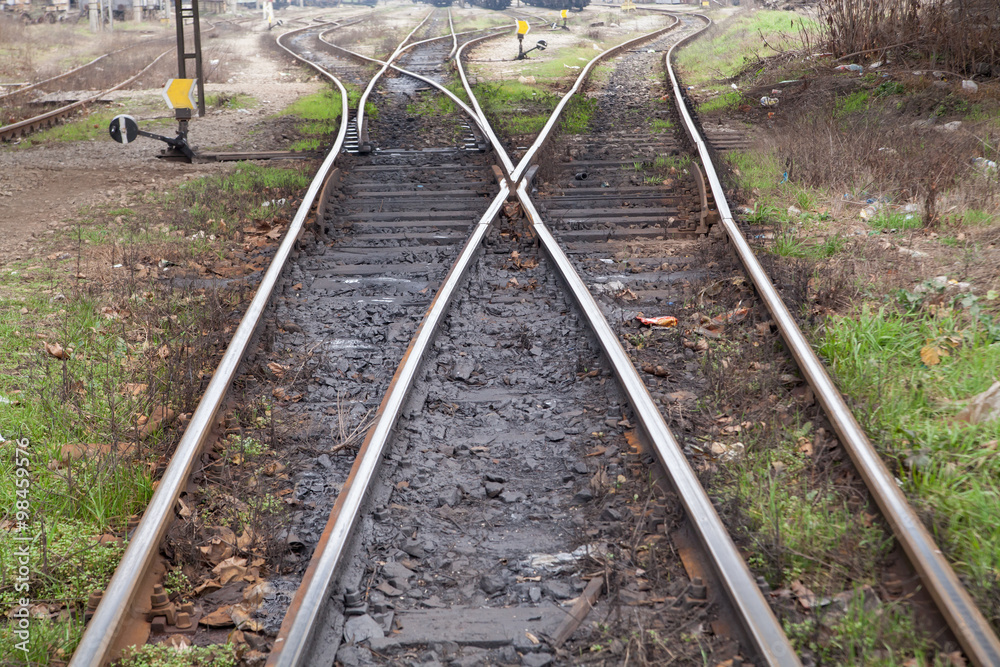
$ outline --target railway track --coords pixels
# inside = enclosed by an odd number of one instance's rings
[[[442,132],[426,132],[423,146],[396,146],[399,101],[409,90],[385,83],[378,119],[370,122],[370,153],[341,157],[349,122],[366,125],[348,112],[344,87],[341,131],[292,223],[144,516],[70,665],[101,665],[172,515],[170,511],[275,289],[279,319],[287,323],[276,346],[318,354],[306,398],[294,409],[329,430],[366,434],[354,460],[327,454],[297,477],[296,497],[308,506],[290,526],[312,558],[300,581],[282,581],[290,599],[268,665],[330,664],[345,640],[344,660],[382,664],[403,660],[543,664],[570,658],[557,651],[603,594],[662,593],[657,610],[677,627],[720,619],[731,635],[715,657],[748,658],[757,664],[796,665],[798,659],[667,425],[660,373],[640,374],[642,360],[625,352],[618,311],[626,293],[629,310],[656,309],[680,297],[678,281],[703,277],[708,269],[690,258],[691,241],[711,225],[725,232],[881,508],[973,664],[1000,663],[996,638],[956,579],[905,502],[864,437],[741,236],[675,77],[670,73],[678,117],[691,139],[624,122],[614,104],[599,107],[592,135],[553,137],[558,115],[589,75],[590,64],[524,157],[514,165],[474,101],[477,116],[466,121],[487,135],[502,165],[469,145],[441,145]],[[631,590],[616,568],[623,524],[644,539],[677,522],[695,538],[677,549],[707,564],[708,592],[686,562],[656,561],[680,586]],[[699,19],[685,17],[682,26],[643,37],[659,54],[628,55],[611,76],[634,77],[700,29]],[[636,488],[655,458],[673,487],[630,502],[608,488]],[[420,69],[432,81],[447,48],[424,41],[398,67]],[[316,197],[320,200],[315,239],[289,260]],[[405,40],[371,81],[360,106],[404,49]],[[557,604],[576,597],[569,614]],[[628,104],[651,103],[639,92]],[[359,653],[360,640],[375,650]]]

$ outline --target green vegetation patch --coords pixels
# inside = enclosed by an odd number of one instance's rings
[[[499,134],[510,136],[537,134],[542,129],[562,97],[538,86],[516,82],[475,83],[474,91],[485,113]],[[584,132],[597,106],[595,101],[577,95],[570,99],[563,111],[560,121],[560,130],[571,134]]]
[[[108,129],[111,119],[118,115],[115,111],[103,110],[94,113],[88,114],[79,119],[57,125],[33,134],[17,143],[15,148],[22,149],[41,144],[60,142],[87,141],[109,138]]]
[[[338,131],[342,105],[340,92],[332,88],[325,88],[319,92],[301,97],[285,109],[280,115],[285,116],[295,116],[307,122],[298,124],[298,131],[307,137],[292,143],[290,150],[316,150],[326,143],[332,143],[332,138]],[[361,93],[353,88],[348,88],[348,106],[354,108],[359,101]],[[373,118],[373,113],[378,114],[373,104],[366,106],[366,114]]]
[[[192,646],[182,649],[175,648],[164,644],[148,644],[133,649],[118,663],[119,667],[200,667],[204,665],[210,665],[214,667],[234,667],[237,663],[233,646],[229,645],[197,646]]]
[[[77,229],[58,236],[32,260],[6,264],[0,274],[0,439],[0,500],[12,513],[0,535],[0,613],[7,614],[24,596],[41,616],[33,619],[28,659],[39,666],[66,659],[79,639],[86,600],[92,590],[104,588],[121,555],[127,521],[144,509],[152,494],[157,471],[179,433],[166,427],[194,408],[231,331],[247,285],[240,278],[255,271],[259,260],[234,253],[236,233],[246,240],[255,233],[263,246],[265,230],[278,228],[291,216],[289,203],[310,181],[306,169],[281,169],[241,163],[229,173],[190,181],[168,195],[148,194],[124,205],[89,208]],[[18,639],[7,622],[0,624],[0,656],[19,656]],[[260,441],[245,436],[232,442],[242,461],[261,453]],[[169,278],[225,276],[232,284],[209,289]],[[283,505],[263,493],[250,504],[255,515],[271,515]],[[25,557],[19,536],[32,536]],[[28,562],[24,580],[16,578],[25,558]],[[14,455],[20,441],[26,454]]]
[[[933,532],[936,540],[965,581],[994,627],[1000,627],[1000,524],[995,520],[1000,503],[1000,458],[997,454],[1000,419],[970,423],[960,413],[970,400],[993,385],[1000,363],[1000,327],[983,307],[996,304],[997,294],[991,291],[984,300],[969,294],[954,295],[943,285],[928,281],[919,292],[902,292],[898,307],[864,308],[856,314],[826,320],[817,348],[833,370],[844,393],[867,409],[858,412],[864,426]]]
[[[732,18],[719,25],[718,31],[713,35],[692,41],[677,52],[676,63],[684,73],[686,84],[700,86],[714,79],[728,79],[744,71],[747,66],[777,52],[765,46],[764,41],[775,49],[787,49],[801,47],[803,30],[815,35],[820,34],[822,27],[817,21],[794,13],[774,10],[760,10]]]
[[[737,91],[730,91],[722,93],[698,105],[698,111],[702,113],[707,113],[734,109],[742,103],[743,99],[742,94]]]
[[[207,232],[222,232],[226,221],[241,217],[256,221],[269,221],[280,215],[288,215],[281,201],[292,193],[305,189],[310,181],[310,173],[302,168],[287,168],[264,166],[247,162],[241,163],[229,174],[210,176],[183,184],[174,194],[164,197],[171,205],[182,209],[187,215],[192,225]]]

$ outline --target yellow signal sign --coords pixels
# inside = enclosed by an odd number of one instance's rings
[[[623,0],[621,6],[621,10],[627,12],[636,9],[635,3],[631,0]]]
[[[197,79],[169,79],[162,92],[162,96],[169,108],[174,109],[196,109],[197,103],[195,95]]]
[[[560,13],[561,18],[566,19],[568,14],[568,10],[566,9],[562,9]]]
[[[702,0],[702,7],[705,8],[709,8],[710,6],[709,0]]]
[[[517,30],[518,34],[523,36],[527,34],[530,28],[529,22],[522,20],[517,20]]]

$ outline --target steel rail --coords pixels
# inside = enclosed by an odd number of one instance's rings
[[[710,555],[713,567],[757,652],[769,666],[796,667],[802,665],[781,626],[684,454],[615,333],[569,259],[542,220],[530,197],[527,179],[520,181],[515,193],[533,229],[583,312],[609,360],[644,431],[647,435],[661,465],[667,473],[704,548]],[[590,61],[581,73],[570,92],[565,95],[529,151],[520,161],[514,172],[514,179],[523,176],[551,133],[568,100],[579,88],[597,62],[638,42],[654,38],[678,26],[680,19],[670,26],[625,42],[600,54]],[[497,152],[504,153],[502,145],[497,143]]]
[[[394,64],[389,64],[393,70],[416,79],[434,87],[451,99],[455,104],[461,108],[485,135],[486,131],[481,122],[479,115],[460,98],[441,84],[431,79]],[[363,55],[327,41],[324,38],[325,32],[320,34],[319,38],[322,43],[349,56],[368,63],[383,65],[387,63],[379,59]],[[452,35],[448,35],[406,45],[405,51],[426,42],[447,39]],[[472,32],[481,32],[476,30],[457,34],[468,34]]]
[[[724,229],[758,292],[773,316],[800,369],[813,389],[863,480],[930,594],[970,660],[981,667],[1000,665],[1000,641],[915,512],[865,433],[858,423],[823,365],[808,342],[753,252],[736,223],[708,151],[708,145],[701,137],[685,103],[671,60],[674,49],[708,29],[713,24],[707,16],[695,14],[708,23],[700,31],[673,46],[664,57],[679,112],[696,146],[714,195]]]
[[[703,545],[712,558],[715,569],[742,621],[747,634],[760,655],[769,665],[794,667],[801,664],[783,630],[690,465],[613,330],[572,264],[542,220],[528,193],[528,182],[522,179],[515,192],[534,230],[594,331],[663,467],[667,472]],[[570,97],[578,91],[596,63],[638,42],[654,38],[679,26],[680,20],[675,18],[673,25],[625,42],[603,52],[590,61],[554,111],[533,146],[512,171],[515,182],[524,175],[550,134]],[[507,165],[511,163],[501,143],[495,141],[496,150]],[[470,97],[475,101],[464,75],[463,82]],[[484,115],[483,123],[490,125]]]
[[[596,56],[585,66],[569,91],[563,96],[545,125],[521,160],[511,176],[511,181],[515,184],[519,183],[546,142],[552,136],[552,131],[562,112],[571,98],[580,88],[589,75],[593,67],[600,61],[618,53],[637,43],[657,37],[678,27],[681,23],[680,18],[674,17],[674,23],[669,26],[626,41],[602,52]]]
[[[331,586],[361,509],[367,497],[370,485],[380,466],[385,448],[428,348],[450,305],[451,301],[489,229],[510,193],[506,184],[502,184],[499,191],[465,243],[458,257],[438,290],[404,356],[377,411],[375,423],[369,428],[347,479],[339,494],[298,589],[290,604],[266,664],[270,667],[291,667],[305,663],[312,640],[316,621],[327,603]],[[464,110],[475,118],[475,113],[462,103]],[[373,59],[336,47],[366,60]],[[405,47],[409,48],[431,40],[424,40]],[[402,52],[399,48],[393,57]]]
[[[52,77],[18,88],[6,93],[0,94],[0,100],[24,93],[46,84],[66,77],[72,74],[88,67],[110,56],[138,45],[136,44],[101,55],[91,61],[76,67],[70,70]]]
[[[667,473],[704,548],[710,556],[712,565],[756,650],[767,665],[795,667],[801,664],[788,639],[695,473],[615,333],[585,284],[535,208],[528,192],[528,180],[522,180],[516,192],[523,209],[540,241],[576,300],[610,362],[642,427],[652,444],[658,460]]]
[[[384,74],[392,62],[401,52],[404,46],[412,37],[414,33],[422,27],[430,18],[435,13],[433,9],[400,43],[395,50],[386,61],[386,64],[372,77],[359,100],[357,109],[356,120],[356,124],[359,138],[363,139],[366,135],[366,130],[365,107],[369,96],[377,82]]]
[[[505,33],[497,33],[470,40],[457,49],[455,56],[455,62],[464,88],[480,120],[479,124],[484,130],[492,146],[494,146],[501,161],[504,174],[510,183],[514,183],[510,179],[515,167],[495,133],[472,90],[466,74],[462,60],[462,54],[466,47],[499,36]],[[508,28],[508,32],[512,31],[512,28]]]
[[[339,88],[341,96],[341,124],[336,140],[309,186],[284,238],[279,246],[202,397],[140,521],[112,578],[69,663],[70,667],[99,667],[110,660],[109,652],[125,618],[129,614],[142,577],[155,557],[159,542],[173,517],[173,509],[200,450],[204,444],[220,407],[253,336],[293,247],[325,178],[341,151],[346,135],[348,111],[346,89],[335,76],[291,52],[280,40],[290,33],[282,34],[277,40],[278,45],[328,78]]]
[[[384,450],[427,351],[457,289],[494,220],[499,213],[509,193],[506,184],[502,184],[499,191],[467,240],[460,254],[435,296],[404,356],[378,409],[376,420],[370,429],[356,457],[347,480],[338,496],[302,581],[290,605],[266,665],[270,667],[293,667],[304,664],[316,621],[324,605],[328,604],[330,588],[371,483],[382,461]]]
[[[446,60],[451,60],[455,53],[458,47],[457,35],[455,32],[451,9],[449,7],[448,13],[449,29],[451,33],[452,37],[453,45],[451,51],[450,51]]]
[[[86,99],[77,101],[59,108],[19,122],[0,127],[0,141],[4,141],[13,136],[21,136],[44,124],[49,124],[68,114],[75,109],[83,106],[109,93],[116,91],[133,82],[142,76],[162,59],[174,50],[170,49],[162,53],[138,73],[113,87]]]

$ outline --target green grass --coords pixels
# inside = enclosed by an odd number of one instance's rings
[[[749,192],[754,192],[765,197],[776,193],[782,178],[783,169],[781,160],[778,154],[773,150],[769,152],[732,151],[725,154],[725,159],[733,169],[740,187]]]
[[[301,97],[287,107],[280,116],[295,116],[307,122],[299,124],[298,130],[307,137],[292,143],[290,150],[314,150],[332,141],[332,137],[338,131],[342,105],[340,92],[332,88],[325,88],[319,92]],[[348,89],[348,102],[351,107],[356,106],[360,98],[360,93],[353,89]],[[371,112],[366,104],[366,114]]]
[[[207,646],[192,646],[182,651],[173,648],[164,644],[147,644],[133,649],[118,663],[119,667],[187,667],[207,665],[214,667],[234,667],[237,663],[234,651],[234,646],[227,644]]]
[[[194,241],[172,233],[174,229],[224,232],[223,218],[229,219],[229,233],[256,220],[290,215],[288,207],[260,206],[265,201],[294,196],[309,184],[308,171],[242,164],[229,173],[190,181],[169,195],[148,195],[129,205],[89,208],[78,230],[52,240],[59,248],[86,248],[81,254],[124,265],[112,271],[112,278],[76,283],[77,250],[62,259],[43,250],[31,261],[8,263],[0,274],[0,433],[7,441],[0,444],[0,502],[12,510],[18,502],[27,502],[26,531],[42,534],[29,550],[31,600],[61,606],[71,617],[55,622],[33,621],[33,664],[47,664],[77,643],[81,629],[76,620],[91,590],[104,587],[124,547],[96,541],[102,534],[121,533],[129,517],[142,512],[152,494],[155,464],[176,434],[162,431],[139,438],[134,427],[157,406],[169,406],[177,412],[190,411],[197,400],[202,372],[210,373],[223,336],[222,323],[240,297],[227,291],[200,292],[160,281],[156,275],[136,279],[136,261],[155,265],[159,258],[169,258],[180,266],[221,251],[206,239]],[[5,613],[20,594],[10,574],[17,563],[13,531],[0,531],[0,613]],[[17,485],[13,439],[28,439],[28,492]],[[104,444],[111,452],[60,464],[64,445],[89,449],[84,443]],[[0,655],[13,656],[9,626],[0,623]],[[244,457],[261,449],[260,441],[246,437],[238,443]],[[64,361],[45,352],[45,341],[73,351]],[[145,386],[136,392],[126,391],[126,382]]]
[[[793,233],[782,233],[775,237],[772,252],[780,256],[819,260],[831,257],[841,252],[846,246],[846,240],[838,234],[829,237],[819,243],[808,243],[799,236]]]
[[[534,76],[538,79],[549,79],[576,78],[582,70],[599,52],[593,49],[589,41],[584,45],[559,49],[556,57],[552,57],[552,50],[544,52],[550,59],[534,61],[530,59],[535,52],[529,55],[527,61],[522,61],[521,74],[525,76]],[[525,41],[525,49],[534,46],[536,40],[532,40],[528,37]]]
[[[111,141],[108,131],[109,122],[119,113],[109,110],[102,110],[87,115],[83,118],[66,123],[60,124],[33,134],[14,146],[19,149],[24,149],[35,145],[59,142],[71,142],[95,140],[106,140]]]
[[[863,112],[868,110],[870,97],[868,91],[860,90],[845,96],[840,96],[836,98],[834,108],[834,116],[837,118],[843,118],[849,115]]]
[[[719,31],[709,38],[697,39],[680,49],[676,62],[684,74],[685,84],[700,86],[714,79],[727,79],[739,73],[750,63],[776,53],[763,46],[761,38],[762,33],[768,43],[779,49],[802,47],[799,36],[802,26],[816,34],[821,30],[820,24],[814,20],[787,12],[774,10],[759,10],[747,15],[742,15],[728,20],[719,26]]]
[[[980,310],[980,302],[969,294],[951,301],[932,286],[927,294],[903,293],[900,307],[864,308],[856,314],[827,319],[817,347],[834,372],[843,391],[866,409],[859,412],[869,435],[903,484],[906,493],[928,523],[939,545],[962,577],[972,584],[970,589],[994,627],[1000,626],[1000,524],[995,520],[1000,506],[1000,463],[995,444],[1000,436],[1000,420],[971,425],[953,419],[966,400],[990,387],[1000,366],[1000,326]],[[927,365],[921,357],[922,349],[934,347],[940,362]],[[905,465],[907,459],[924,461],[918,468]]]
[[[720,94],[698,105],[698,111],[701,113],[709,113],[717,111],[723,111],[736,108],[741,102],[743,98],[742,94],[737,91],[728,91]]]
[[[435,117],[452,114],[457,110],[455,103],[447,96],[440,92],[434,91],[419,94],[416,102],[411,103],[407,105],[407,113],[413,116],[422,117]]]
[[[890,211],[883,209],[876,214],[869,222],[872,228],[881,231],[891,229],[901,230],[918,229],[923,228],[924,224],[921,216],[917,213],[907,213]]]
[[[936,658],[934,646],[930,639],[920,634],[916,627],[913,611],[903,602],[892,602],[865,609],[863,589],[856,587],[853,597],[849,600],[846,612],[822,619],[809,618],[799,623],[784,621],[783,626],[790,640],[800,650],[808,649],[822,664],[839,665],[860,665],[886,667],[900,667],[913,664],[942,664]]]
[[[651,123],[651,131],[658,133],[662,133],[666,132],[674,127],[673,121],[669,120],[657,119],[653,119]]]
[[[195,226],[209,232],[217,232],[218,221],[242,216],[255,220],[269,220],[278,215],[288,215],[279,208],[270,204],[272,199],[280,199],[284,194],[307,188],[310,181],[309,171],[299,168],[289,168],[262,166],[251,163],[240,163],[233,171],[227,174],[210,176],[183,184],[175,194],[165,198],[167,202],[185,209]]]

